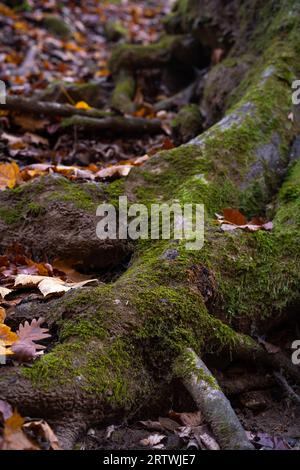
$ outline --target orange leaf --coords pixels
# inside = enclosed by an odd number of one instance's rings
[[[8,325],[0,324],[0,344],[3,346],[10,346],[16,342],[19,339],[17,334],[11,331],[10,327],[6,326]]]
[[[81,102],[77,102],[75,106],[76,109],[83,109],[88,110],[92,108],[85,102],[83,101],[79,101]]]
[[[10,163],[8,163],[0,164],[0,190],[5,190],[3,189],[10,188],[10,189],[14,188],[17,183],[21,178],[20,177],[20,170],[18,165],[14,162]]]
[[[229,208],[225,208],[223,211],[224,219],[224,223],[228,223],[238,225],[245,225],[247,224],[247,220],[245,216],[237,210],[235,209]]]

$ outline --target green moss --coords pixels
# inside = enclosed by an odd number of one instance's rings
[[[57,182],[57,190],[53,191],[48,195],[47,200],[50,201],[58,201],[71,202],[75,207],[89,211],[94,211],[97,205],[94,199],[93,194],[93,187],[92,185],[88,187],[81,185],[78,183],[72,182],[64,178],[60,178]]]
[[[217,390],[221,390],[216,380],[213,376],[208,374],[201,368],[197,367],[196,363],[196,359],[193,353],[186,348],[179,357],[174,363],[173,370],[175,375],[179,377],[184,378],[190,376],[191,374],[196,377],[199,382],[202,381],[206,382],[212,389]]]
[[[118,75],[116,79],[116,84],[112,95],[111,102],[111,106],[125,114],[129,114],[135,112],[135,105],[133,101],[135,95],[136,85],[135,80],[132,74],[127,71],[122,70]]]
[[[84,339],[87,341],[91,338],[95,338],[103,339],[106,337],[107,333],[103,326],[102,322],[98,320],[91,322],[87,320],[81,319],[76,322],[73,320],[65,320],[62,322],[62,326],[59,333],[59,337],[60,341],[64,341],[68,338],[75,336],[79,338]]]
[[[158,64],[166,62],[172,50],[176,49],[176,45],[181,43],[182,37],[178,35],[171,36],[165,35],[158,42],[144,46],[132,44],[125,44],[119,45],[114,48],[109,62],[109,66],[112,72],[115,73],[123,68],[128,69],[133,69],[136,67],[141,67],[149,65],[153,65],[154,60]]]

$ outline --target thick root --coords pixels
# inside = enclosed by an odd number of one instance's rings
[[[197,356],[193,350],[189,349],[180,357],[175,366],[175,371],[181,375],[184,385],[190,393],[206,420],[210,425],[222,449],[241,450],[253,450],[253,446],[249,441],[243,428],[230,404],[229,400],[225,396],[218,385],[216,380],[201,359]]]

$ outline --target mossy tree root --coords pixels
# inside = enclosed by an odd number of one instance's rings
[[[115,74],[122,70],[136,70],[140,69],[165,67],[173,59],[182,59],[183,63],[187,56],[186,52],[191,48],[191,37],[184,35],[175,35],[173,36],[164,36],[159,42],[148,45],[141,45],[123,44],[115,47],[109,62],[109,67],[113,74]]]
[[[300,161],[290,168],[289,150],[294,138],[294,130],[287,118],[291,105],[291,81],[293,67],[299,68],[299,1],[287,0],[278,4],[279,10],[274,12],[274,2],[270,0],[263,3],[268,24],[261,24],[252,38],[248,28],[243,42],[252,50],[254,40],[260,39],[260,50],[265,50],[236,92],[236,97],[226,115],[220,122],[184,146],[160,153],[148,160],[144,166],[132,170],[127,179],[93,187],[93,194],[83,191],[74,183],[58,180],[62,190],[49,195],[49,187],[43,188],[38,200],[44,212],[28,210],[28,197],[43,180],[28,183],[18,189],[0,192],[0,216],[1,250],[16,240],[33,249],[37,245],[46,254],[52,251],[61,258],[60,248],[65,211],[72,216],[65,230],[74,250],[76,241],[80,251],[85,246],[87,261],[103,261],[105,250],[100,250],[95,233],[95,205],[105,200],[117,204],[119,195],[127,195],[130,202],[200,203],[205,205],[206,219],[205,244],[201,250],[187,250],[185,241],[159,240],[142,240],[137,243],[130,267],[117,281],[108,285],[74,291],[48,303],[32,301],[18,306],[13,317],[20,320],[43,316],[57,339],[51,350],[28,367],[1,366],[0,395],[25,415],[41,416],[60,427],[70,422],[70,416],[82,415],[85,426],[131,415],[145,404],[167,403],[172,377],[171,367],[175,359],[189,346],[201,356],[226,350],[246,360],[262,358],[269,369],[274,367],[273,356],[264,352],[248,337],[254,329],[259,333],[265,331],[267,322],[287,317],[290,305],[299,305],[300,264]],[[269,202],[274,201],[273,219],[274,227],[272,233],[236,231],[229,233],[221,232],[215,221],[215,215],[225,207],[238,208],[250,217],[264,213]],[[108,254],[113,254],[118,247],[119,243],[112,246]],[[81,208],[74,216],[79,195]],[[44,238],[52,224],[53,228],[45,243]],[[282,33],[285,41],[277,41]],[[278,192],[284,176],[286,180]],[[86,243],[93,236],[93,244]],[[63,253],[69,248],[65,242]],[[83,218],[89,208],[88,218]]]
[[[124,114],[130,114],[134,112],[136,107],[134,101],[135,94],[136,88],[136,84],[135,79],[132,73],[128,70],[122,69],[115,77],[115,87],[112,94],[111,99],[111,104],[112,108]]]
[[[113,114],[96,109],[78,109],[74,106],[67,104],[63,104],[36,100],[31,98],[24,98],[17,96],[7,96],[5,104],[0,104],[0,110],[7,110],[17,112],[43,115],[47,116],[62,117],[68,117],[78,115],[93,118],[103,118],[111,116]]]
[[[164,133],[159,119],[150,119],[135,117],[117,116],[100,119],[82,116],[73,116],[62,121],[62,127],[77,126],[83,129],[100,130],[104,130],[112,132],[116,132],[126,134],[144,134],[142,133],[155,134]]]
[[[187,349],[176,362],[175,367],[175,371],[181,375],[184,384],[208,423],[209,423],[219,443],[222,450],[253,450],[253,446],[249,441],[243,428],[229,401],[220,388],[216,380],[204,363],[195,353],[192,349]]]

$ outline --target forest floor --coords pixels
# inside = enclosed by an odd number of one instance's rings
[[[59,95],[60,102],[82,109],[98,108],[109,113],[111,108],[107,98],[115,86],[109,68],[108,62],[113,46],[125,40],[135,44],[150,44],[158,39],[162,31],[162,20],[170,9],[172,2],[156,0],[127,2],[65,1],[59,12],[52,0],[40,0],[22,11],[12,10],[0,3],[0,79],[6,83],[9,93],[24,98],[39,97],[53,103]],[[132,167],[140,165],[161,149],[171,149],[178,144],[171,130],[171,123],[177,113],[172,109],[155,111],[154,104],[171,96],[180,89],[181,84],[170,80],[161,81],[160,71],[148,70],[139,76],[134,99],[135,109],[130,116],[138,118],[163,120],[162,131],[154,135],[146,134],[125,136],[117,132],[100,131],[88,133],[77,127],[63,129],[60,116],[30,116],[26,113],[0,112],[0,189],[12,188],[41,175],[57,173],[71,180],[110,181],[115,178],[126,177]],[[216,448],[217,444],[192,404],[178,386],[178,395],[174,399],[173,410],[166,416],[161,417],[152,411],[146,416],[139,416],[140,421],[129,419],[92,428],[77,444],[78,449],[135,449],[156,448],[172,449],[193,448]],[[258,449],[282,449],[299,448],[300,430],[300,409],[269,383],[263,387],[232,397],[232,404],[249,436]],[[73,274],[67,265],[38,262],[15,246],[0,257],[1,276],[0,287],[11,288],[12,277],[19,274],[59,275],[66,281],[78,282],[91,279],[84,273]],[[29,296],[42,295],[35,290],[20,290],[2,298],[1,308],[6,310],[6,325],[14,325],[14,308]],[[103,93],[95,104],[94,95],[82,100],[72,97],[72,85],[94,82],[100,83]],[[293,335],[276,333],[268,341],[283,349]],[[65,26],[56,31],[57,26],[46,25],[45,15],[57,15]],[[113,271],[100,277],[101,281],[111,280],[117,273]],[[43,94],[54,84],[54,92]],[[237,366],[235,373],[238,381],[240,371]]]

